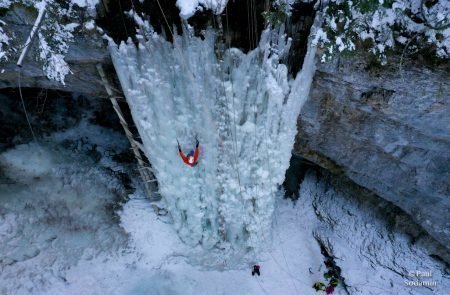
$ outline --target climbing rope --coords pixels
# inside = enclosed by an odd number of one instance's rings
[[[245,210],[247,200],[243,197],[239,165],[237,158],[237,137],[236,118],[235,103],[233,82],[231,73],[230,76],[231,87],[232,99],[233,123],[234,132],[232,132],[233,146],[234,168],[237,174],[239,189],[240,196],[243,201],[243,204],[241,208],[241,212],[243,212],[244,220],[245,225],[248,227],[249,223],[246,217]],[[229,98],[227,94],[226,95],[226,90],[224,82],[223,71],[220,71],[221,77],[222,86],[224,90],[224,94],[227,100],[227,104],[229,105]],[[270,295],[261,283],[257,276],[257,281],[258,285],[264,294]],[[226,25],[227,33],[229,33],[229,29],[228,10],[226,6],[225,10],[226,16]],[[253,237],[251,232],[249,232],[249,237],[252,245],[256,245],[254,242]],[[256,255],[253,249],[253,260],[256,261]],[[230,41],[228,38],[228,50],[230,50]]]
[[[116,1],[118,2],[120,11],[120,14],[122,22],[127,38],[131,35],[128,34],[128,32],[125,22],[123,15],[124,11],[122,7],[121,2],[120,0]]]
[[[280,233],[276,230],[274,231],[278,234],[278,238],[280,241],[280,247],[283,257],[285,263],[287,268],[287,272],[281,265],[274,256],[270,253],[275,262],[285,273],[289,275],[289,276],[292,280],[296,280],[302,283],[307,286],[309,286],[310,285],[298,279],[293,277],[292,273],[288,264],[284,249],[283,244],[281,241],[281,237]],[[276,209],[275,207],[273,214],[276,227],[277,229],[281,228],[279,226]],[[269,179],[270,179],[269,183],[271,183],[272,177],[272,175],[269,163],[267,160],[267,169],[269,173]],[[267,129],[265,123],[264,126],[264,137],[267,138]],[[267,157],[270,159],[268,152],[269,150],[267,142],[265,142],[266,147]],[[271,195],[275,195],[274,191],[273,193],[273,188],[270,184]],[[299,292],[294,282],[292,281],[298,295]],[[263,238],[265,241],[265,237],[263,234]]]
[[[174,41],[174,35],[171,29],[168,21],[163,10],[159,0],[157,0],[157,3],[162,14],[167,26],[170,33]]]
[[[249,31],[250,45],[256,48],[257,43],[256,39],[257,33],[257,21],[256,17],[255,4],[254,0],[250,0],[250,6],[247,0],[247,7],[251,6],[250,7],[251,11],[247,15],[251,17],[248,21],[250,29],[248,30],[253,32],[252,35]],[[297,279],[293,277],[285,254],[284,248],[281,243],[281,249],[284,261],[287,267],[287,271],[281,265],[271,252],[268,252],[274,261],[284,272],[288,274],[291,279],[291,282],[294,287],[296,294],[300,294],[294,281],[295,279],[306,286],[309,286],[309,284]],[[257,119],[257,107],[256,100],[254,105],[255,123],[255,127],[254,131],[255,133],[255,139],[254,143],[255,155],[257,148],[257,129],[256,125]],[[267,168],[269,175],[270,181],[272,178],[270,166],[268,161],[267,164]],[[279,228],[278,223],[276,210],[274,210],[274,218],[277,228]],[[256,197],[258,194],[258,183],[255,179],[255,185]],[[267,139],[267,134],[266,125],[264,124],[264,135]],[[264,234],[262,234],[262,238],[263,238],[266,244],[268,244]],[[271,194],[274,195],[273,189],[270,184]],[[268,146],[266,141],[266,151],[268,155]],[[269,159],[269,155],[266,157]],[[280,241],[281,239],[280,235],[279,237]]]
[[[189,78],[190,78],[192,83],[194,84],[196,76],[194,74],[187,65],[180,48],[177,47],[175,43],[175,36],[173,32],[170,27],[169,23],[162,7],[159,0],[157,0],[157,3],[165,21],[173,40],[174,50],[178,52],[181,60],[181,64],[185,67],[186,72],[190,74]],[[212,120],[209,115],[209,111],[206,107],[207,104],[206,104],[204,96],[203,88],[202,86],[200,91],[201,91],[200,95],[199,95],[195,93],[194,95],[195,95],[202,101],[201,106],[202,106],[204,110],[204,114],[208,116],[207,120],[210,121],[205,124],[206,125],[213,121]]]
[[[18,80],[19,92],[23,109],[25,114],[29,129],[30,129],[32,135],[35,142],[37,142],[37,139],[34,132],[28,115],[24,101],[21,84],[21,69],[19,69],[18,74]]]
[[[242,188],[240,180],[240,176],[237,158],[237,140],[236,117],[235,108],[233,80],[230,79],[232,91],[233,126],[234,129],[233,144],[234,161],[237,168],[236,168],[241,199],[244,201],[241,210],[243,213],[244,218],[244,222],[247,226],[250,224],[245,213],[246,203],[247,205],[247,199],[244,199],[242,193]],[[257,128],[256,124],[257,116],[257,107],[256,100],[254,105],[255,123],[255,136],[254,147],[256,151]],[[225,95],[228,101],[229,101],[224,84],[223,72],[221,72],[222,76],[222,85],[224,89]],[[229,24],[227,7],[226,10],[226,22],[227,34],[229,29],[228,24]],[[277,265],[284,271],[280,264],[273,255],[269,252],[270,255]],[[258,277],[257,279],[258,283],[263,292],[267,294],[266,290],[264,288],[260,282]],[[253,236],[251,232],[249,232],[249,237],[252,244],[256,245],[253,239]],[[258,185],[256,180],[255,183],[256,197],[258,194]],[[248,24],[253,23],[250,17],[250,13],[249,12]],[[296,285],[292,282],[297,295],[298,291]],[[256,262],[256,255],[253,250],[253,258]],[[255,43],[254,39],[253,38],[249,42],[254,45]],[[230,42],[228,38],[228,51],[230,48]],[[263,239],[264,239],[266,244],[267,244],[263,234]],[[290,275],[291,280],[293,275]],[[252,27],[254,25],[248,25]]]

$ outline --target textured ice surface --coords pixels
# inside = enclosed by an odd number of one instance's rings
[[[289,80],[286,66],[280,63],[280,59],[287,53],[290,43],[281,32],[269,30],[263,32],[259,46],[246,55],[234,47],[226,51],[221,61],[216,58],[214,33],[210,31],[205,32],[204,38],[193,37],[187,29],[182,36],[175,36],[173,44],[155,34],[137,47],[131,42],[110,46],[113,61],[136,124],[158,180],[160,192],[172,216],[175,228],[183,241],[192,246],[201,245],[206,249],[214,247],[245,253],[249,249],[261,249],[269,245],[274,203],[274,192],[283,181],[297,130],[296,125],[298,114],[308,95],[314,71],[314,61],[315,47],[310,47],[304,63],[304,68],[295,80]],[[183,163],[177,153],[176,142],[177,137],[185,153],[193,148],[196,134],[200,141],[203,152],[198,165],[192,168]]]

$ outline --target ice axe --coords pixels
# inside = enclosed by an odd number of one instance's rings
[[[177,143],[178,147],[178,150],[181,151],[181,149],[178,139],[176,138]]]

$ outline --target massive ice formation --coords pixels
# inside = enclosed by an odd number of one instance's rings
[[[262,34],[259,46],[254,50],[246,54],[235,48],[228,48],[219,59],[215,50],[216,36],[212,30],[205,31],[204,38],[194,37],[190,29],[186,28],[183,36],[174,36],[174,42],[170,43],[155,33],[147,34],[137,46],[130,41],[117,47],[113,42],[110,47],[112,58],[136,125],[142,138],[146,154],[150,160],[158,180],[159,188],[181,239],[192,246],[200,244],[207,249],[218,246],[242,252],[267,246],[270,241],[272,214],[274,207],[274,193],[282,182],[288,165],[296,132],[297,117],[308,95],[314,71],[315,46],[310,43],[303,69],[294,80],[289,78],[287,67],[279,61],[288,52],[290,41],[281,30],[266,29]],[[199,164],[192,168],[184,164],[178,155],[177,138],[185,153],[194,148],[196,135],[202,144]]]

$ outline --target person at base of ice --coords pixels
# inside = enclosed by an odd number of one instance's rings
[[[325,289],[326,294],[328,295],[333,294],[334,290],[334,287],[332,286],[327,286]]]
[[[313,288],[317,291],[324,291],[325,289],[325,284],[321,282],[315,282],[313,286]]]
[[[327,259],[324,263],[327,268],[335,268],[335,264],[332,259]]]
[[[199,150],[199,142],[196,136],[196,143],[195,150],[196,151],[192,150],[186,156],[181,149],[179,142],[178,144],[178,148],[180,156],[185,164],[192,167],[196,166],[198,164]]]
[[[252,275],[253,277],[256,273],[259,277],[260,275],[260,266],[258,265],[254,265],[253,268]]]
[[[336,270],[332,269],[330,270],[324,274],[325,279],[334,278],[338,278],[339,276]]]
[[[331,279],[329,284],[331,285],[329,286],[336,287],[338,286],[338,280],[336,278],[332,278],[334,279]]]

